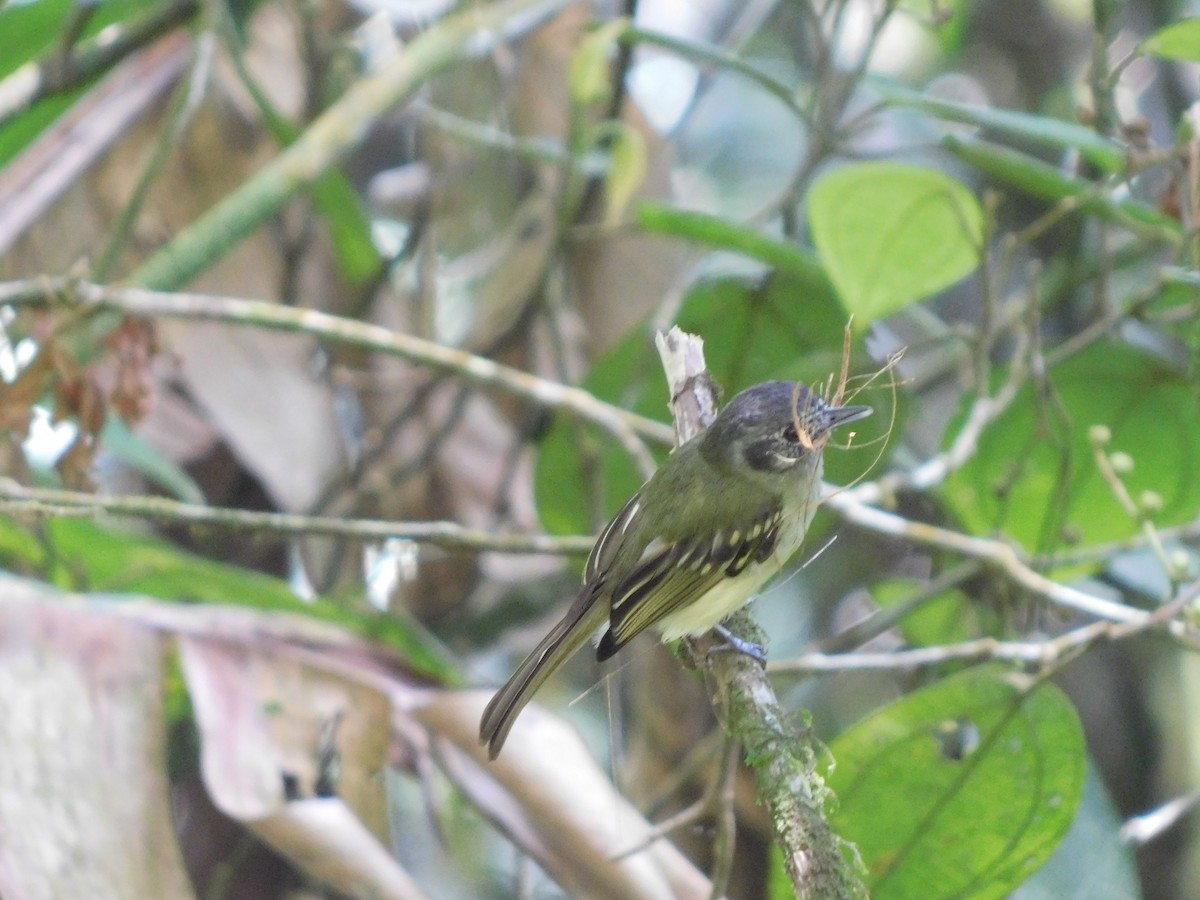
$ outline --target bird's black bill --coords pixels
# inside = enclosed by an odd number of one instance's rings
[[[830,419],[829,430],[867,417],[873,414],[873,408],[864,405],[856,406],[832,407],[826,412]]]

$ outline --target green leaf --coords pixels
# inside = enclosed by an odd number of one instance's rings
[[[184,502],[202,504],[206,502],[202,489],[183,469],[164,456],[161,450],[130,430],[119,417],[109,416],[105,423],[102,440],[106,453],[128,465],[165,490],[172,496]]]
[[[5,52],[0,55],[0,75],[7,75],[26,62],[42,57],[61,40],[63,27],[82,5],[70,0],[38,0],[27,4],[9,4],[0,6],[0,33],[5,37]],[[106,0],[92,5],[96,8],[80,32],[77,42],[93,37],[108,26],[160,5],[159,0]]]
[[[267,609],[300,610],[303,605],[284,581],[260,573],[215,562],[183,551],[164,540],[123,530],[107,528],[85,518],[60,518],[47,521],[44,530],[47,542],[53,549],[53,561],[58,569],[48,575],[61,587],[78,590],[146,594],[160,599],[199,602],[241,603]]]
[[[1182,374],[1170,369],[1158,358],[1123,344],[1107,343],[1093,346],[1055,367],[1049,376],[1056,400],[1042,399],[1032,386],[1025,388],[1008,410],[982,433],[975,456],[947,480],[942,495],[965,528],[976,535],[1001,531],[1030,550],[1049,550],[1063,541],[1092,543],[1128,537],[1138,532],[1141,524],[1125,512],[1095,464],[1087,433],[1091,425],[1105,425],[1113,434],[1108,450],[1128,453],[1135,466],[1123,479],[1132,497],[1151,490],[1163,497],[1163,507],[1153,520],[1162,526],[1188,521],[1200,513],[1200,459],[1194,451],[1200,444],[1200,416],[1196,415],[1196,395]],[[969,397],[947,436],[955,435],[971,402]]]
[[[647,152],[644,139],[638,131],[625,123],[613,121],[606,132],[610,137],[609,153],[610,163],[606,179],[605,210],[605,224],[615,226],[620,223],[630,202],[644,181],[647,168]]]
[[[852,313],[861,327],[960,281],[978,266],[983,239],[983,213],[975,197],[960,183],[939,171],[896,163],[869,163],[836,169],[815,183],[808,196],[808,214],[814,242],[847,310]]]
[[[409,662],[439,680],[457,684],[459,675],[426,640],[421,631],[396,618],[348,609],[327,600],[301,601],[283,580],[247,569],[215,562],[185,551],[162,539],[103,526],[86,519],[61,518],[48,520],[40,529],[40,539],[0,516],[0,567],[41,578],[65,589],[112,594],[139,594],[169,601],[215,603],[307,614],[387,643],[405,655]]]
[[[1126,154],[1120,146],[1095,131],[1080,124],[1019,111],[950,101],[932,97],[881,79],[872,81],[872,85],[888,103],[919,110],[948,121],[973,125],[1018,141],[1030,143],[1058,151],[1077,150],[1088,161],[1108,172],[1119,172],[1126,165]]]
[[[380,255],[372,237],[370,220],[360,195],[340,169],[331,169],[320,176],[312,186],[313,198],[318,211],[328,228],[339,270],[350,284],[361,286],[381,272],[382,264]]]
[[[322,173],[311,185],[313,202],[329,230],[329,234],[341,275],[353,285],[361,286],[380,272],[382,262],[373,238],[370,219],[360,196],[341,168],[331,168]],[[250,74],[241,55],[235,54],[235,64],[244,85],[257,105],[267,128],[282,147],[292,146],[303,133],[303,129],[280,112],[266,93]]]
[[[1084,734],[1073,706],[1057,687],[987,667],[968,671],[924,688],[875,713],[837,738],[828,748],[836,763],[828,779],[840,802],[832,824],[840,835],[856,844],[867,867],[870,895],[878,900],[934,900],[953,897],[997,898],[1006,896],[1046,862],[1069,829],[1083,791],[1086,753]]]
[[[589,33],[580,43],[571,59],[568,74],[569,95],[576,106],[585,108],[608,103],[612,96],[613,78],[611,58],[622,36],[629,26],[629,20],[623,17],[610,20]]]
[[[47,549],[43,541],[28,529],[23,527],[13,520],[0,515],[0,568],[19,574],[33,574],[41,572],[47,561]]]
[[[1077,815],[1065,838],[1043,868],[1011,895],[1010,900],[1139,900],[1142,896],[1133,849],[1120,835],[1123,822],[1094,764],[1088,760],[1085,784]]]
[[[1187,18],[1164,27],[1142,41],[1138,48],[1139,53],[1169,59],[1184,61],[1200,61],[1200,18]]]
[[[49,55],[61,39],[62,29],[76,8],[72,0],[38,0],[32,3],[0,5],[0,33],[4,50],[0,54],[0,77],[9,75],[21,66]],[[0,124],[0,167],[16,156],[90,88],[85,86],[63,93],[57,93],[42,99],[31,108]],[[79,35],[80,41],[92,38],[110,25],[125,22],[159,5],[155,0],[107,0],[98,4]]]

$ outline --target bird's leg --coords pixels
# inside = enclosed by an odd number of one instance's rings
[[[739,652],[753,659],[765,668],[766,662],[766,654],[762,645],[743,639],[732,632],[722,624],[718,623],[712,629],[726,642],[722,644],[715,644],[709,647],[708,652]]]

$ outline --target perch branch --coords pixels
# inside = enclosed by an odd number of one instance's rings
[[[853,861],[853,850],[833,832],[824,812],[829,792],[816,768],[820,747],[808,730],[797,731],[789,722],[761,665],[741,653],[707,653],[708,637],[689,640],[695,659],[715,687],[714,706],[725,715],[727,729],[743,746],[746,760],[755,773],[759,795],[768,808],[774,834],[798,899],[863,897],[867,895]],[[680,441],[694,436],[715,414],[711,378],[706,371],[700,339],[673,328],[667,335],[659,334],[658,345],[667,374]],[[760,644],[762,637],[750,616],[743,611],[724,623],[744,638]]]

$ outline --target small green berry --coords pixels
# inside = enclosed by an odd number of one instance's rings
[[[1125,474],[1133,470],[1134,466],[1134,459],[1127,453],[1118,451],[1110,455],[1110,463],[1114,471],[1119,474]]]

